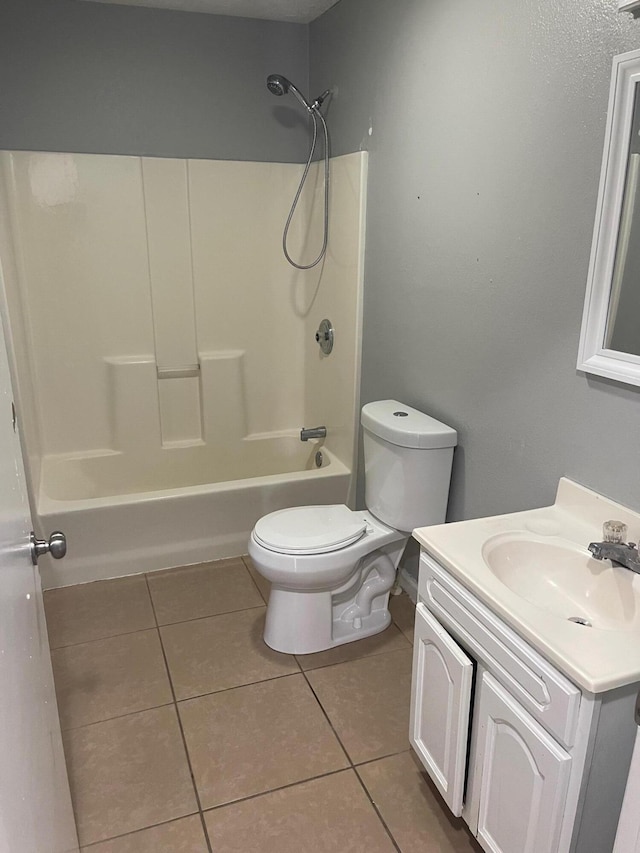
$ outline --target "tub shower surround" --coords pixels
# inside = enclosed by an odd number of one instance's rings
[[[65,529],[71,548],[63,566],[43,559],[44,584],[53,586],[240,554],[257,517],[291,503],[348,501],[352,487],[357,424],[366,153],[347,155],[333,160],[330,249],[322,268],[300,273],[287,265],[281,250],[281,228],[303,167],[298,164],[164,159],[98,155],[3,152],[1,256],[10,314],[20,413],[32,412],[37,422],[24,430],[33,500],[41,529]],[[300,256],[313,255],[320,230],[322,183],[317,165],[292,236]],[[328,432],[322,467],[316,468],[316,445],[298,442],[300,427],[324,423]],[[338,332],[332,356],[324,357],[315,342],[315,329],[328,316]]]

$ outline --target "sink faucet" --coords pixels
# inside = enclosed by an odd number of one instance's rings
[[[634,543],[593,542],[589,544],[588,549],[595,559],[602,560],[609,559],[615,564],[626,568],[636,573],[640,574],[640,553]]]
[[[321,426],[313,428],[302,428],[300,432],[300,441],[307,441],[310,439],[317,439],[326,438],[327,431],[325,426]]]

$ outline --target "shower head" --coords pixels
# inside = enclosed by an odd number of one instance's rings
[[[267,87],[271,93],[277,96],[281,96],[285,94],[289,91],[290,81],[284,76],[277,74],[272,74],[267,77]]]
[[[277,96],[281,96],[291,92],[305,108],[309,113],[313,112],[312,106],[290,80],[280,74],[272,74],[267,77],[267,87],[271,93]]]

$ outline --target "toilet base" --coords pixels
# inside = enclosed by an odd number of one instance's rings
[[[389,593],[379,597],[381,600],[369,616],[360,617],[359,626],[356,620],[345,621],[335,615],[331,592],[294,592],[271,588],[264,630],[264,641],[273,650],[290,654],[308,654],[324,650],[373,635],[386,629],[392,621],[388,606]]]
[[[267,611],[264,633],[264,642],[274,650],[290,654],[310,654],[371,636],[384,630],[392,623],[388,607],[389,593],[395,581],[397,566],[406,541],[404,537],[399,541],[368,555],[359,564],[352,576],[337,590],[289,590],[272,584]]]
[[[380,609],[373,611],[370,616],[362,618],[360,628],[354,627],[352,622],[347,622],[339,620],[334,620],[333,645],[334,646],[361,639],[374,635],[383,631],[391,624],[392,619],[388,607],[389,592],[384,596],[384,607]]]

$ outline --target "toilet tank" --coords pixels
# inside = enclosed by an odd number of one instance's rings
[[[409,532],[415,528],[445,522],[454,447],[457,442],[457,434],[454,429],[415,409],[394,400],[367,403],[362,410],[361,421],[364,433],[365,485],[366,506],[372,514],[386,524],[400,531]]]

